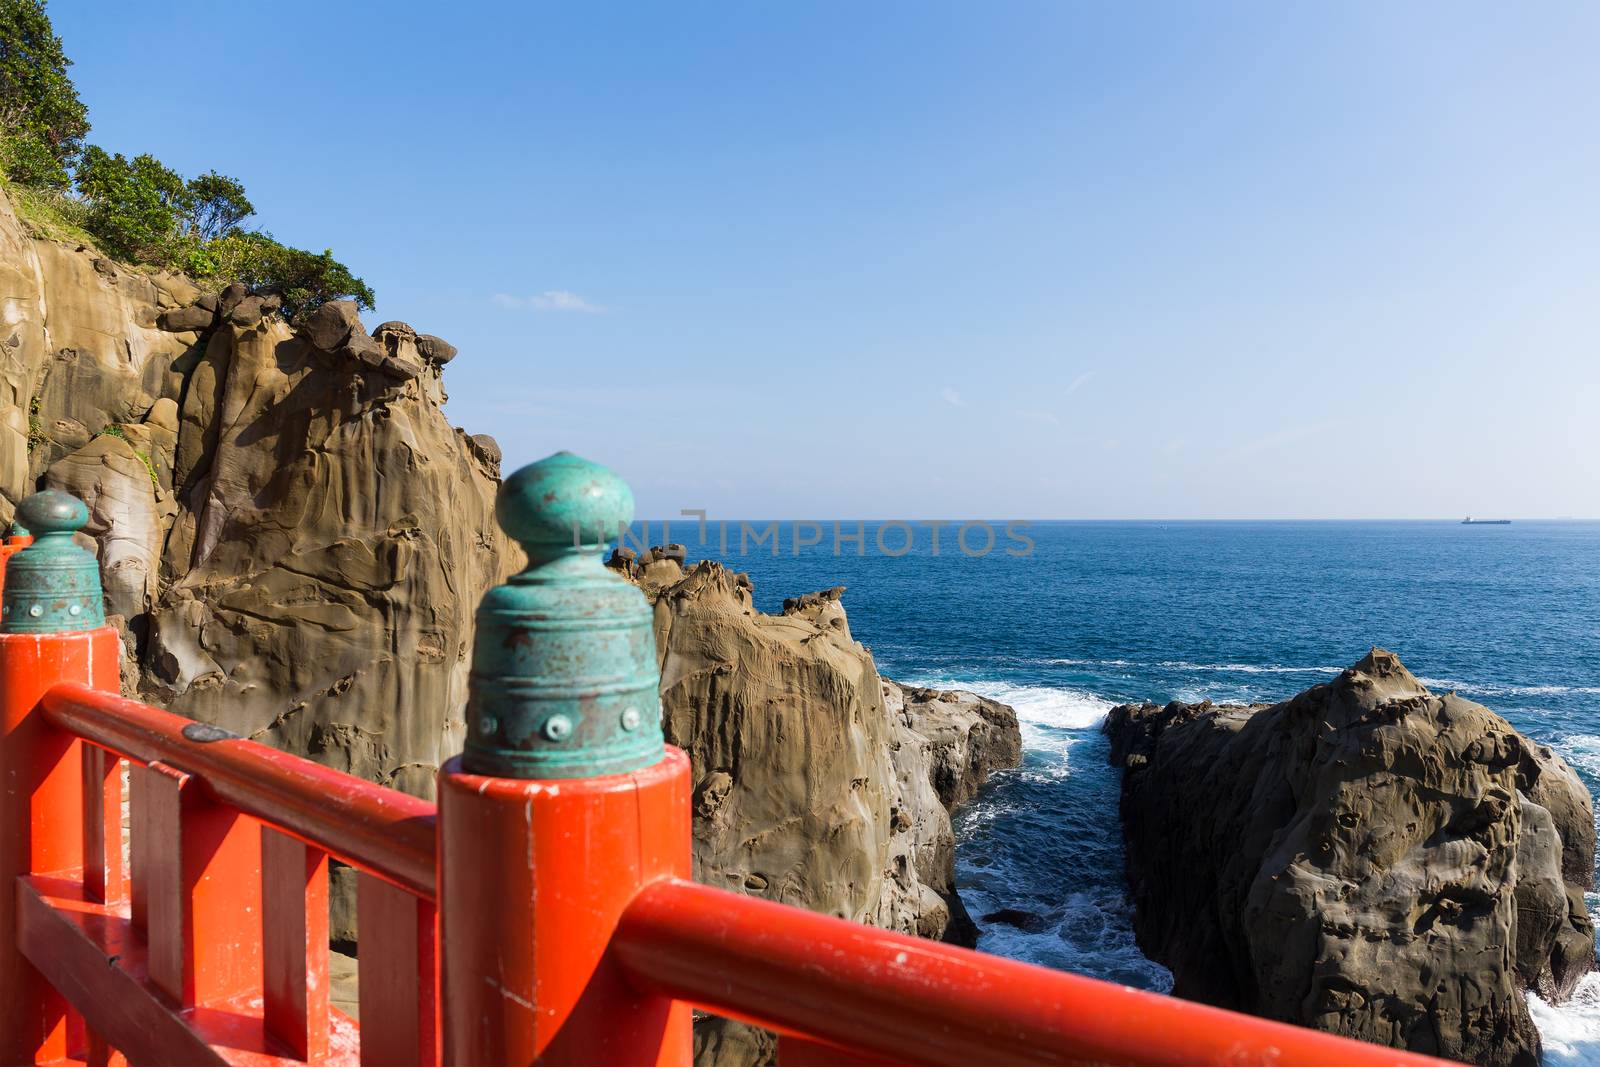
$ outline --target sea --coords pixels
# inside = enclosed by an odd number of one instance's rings
[[[730,524],[672,528],[692,559],[710,557],[751,575],[759,608],[778,612],[784,598],[841,584],[853,635],[871,649],[883,676],[922,685],[967,689],[1012,705],[1021,721],[1026,754],[1021,768],[1001,773],[956,819],[959,890],[975,919],[1005,907],[1036,915],[1024,928],[980,921],[981,950],[1159,992],[1170,989],[1171,974],[1139,953],[1132,931],[1118,820],[1119,772],[1109,766],[1100,726],[1107,708],[1127,701],[1275,702],[1332,677],[1376,646],[1392,650],[1431,690],[1460,692],[1502,714],[1523,733],[1560,751],[1594,792],[1600,792],[1600,523],[1517,521],[1509,525],[1463,525],[1459,521],[1285,522],[1033,522],[1007,530],[1003,524],[849,523],[779,524],[778,536],[757,542],[768,523]],[[1556,1007],[1528,995],[1550,1067],[1600,1063],[1600,975],[1590,975],[1571,1000]]]

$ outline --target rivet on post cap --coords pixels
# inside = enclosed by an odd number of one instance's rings
[[[528,553],[528,568],[486,594],[478,611],[466,720],[470,727],[461,764],[467,772],[511,778],[572,778],[621,773],[652,766],[664,757],[652,609],[640,591],[602,565],[600,553],[633,518],[632,490],[611,470],[563,451],[513,473],[502,485],[496,503],[498,524]]]
[[[88,508],[78,499],[60,490],[49,490],[27,497],[18,508],[16,525],[32,532],[34,543],[11,557],[6,565],[0,633],[46,633],[94,630],[106,625],[98,564],[93,555],[74,544],[73,535],[88,522]]]

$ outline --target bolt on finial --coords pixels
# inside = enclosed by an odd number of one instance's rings
[[[633,497],[628,485],[611,470],[565,451],[518,470],[504,481],[496,500],[497,521],[529,556],[528,568],[486,594],[478,611],[467,711],[468,734],[461,766],[470,773],[519,778],[569,778],[621,773],[651,766],[664,757],[652,609],[638,589],[602,566],[599,553],[633,518]]]
[[[48,490],[28,496],[17,509],[18,524],[35,535],[34,543],[12,557],[6,566],[3,596],[0,600],[0,633],[43,633],[93,630],[105,625],[103,597],[96,557],[75,545],[73,535],[88,523],[88,508],[74,496],[58,490]]]

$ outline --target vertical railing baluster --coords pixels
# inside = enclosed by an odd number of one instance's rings
[[[367,873],[358,873],[357,903],[358,953],[358,994],[361,1020],[360,1061],[363,1067],[427,1067],[439,1063],[437,913],[434,905]]]
[[[149,973],[152,981],[176,1003],[190,1006],[194,994],[192,970],[187,966],[188,952],[187,894],[184,890],[182,846],[182,792],[189,787],[190,776],[158,762],[145,767],[136,796],[139,802],[133,813],[134,905],[143,924],[147,941]]]
[[[157,761],[147,767],[140,814],[136,815],[134,838],[144,881],[144,909],[151,978],[164,993],[183,1006],[216,1003],[261,989],[261,842],[259,821],[211,800],[190,776]]]
[[[122,791],[121,760],[97,746],[84,743],[82,751],[83,829],[83,875],[85,890],[93,898],[107,904],[118,903],[124,898],[121,797]]]
[[[128,776],[129,807],[128,850],[130,917],[133,930],[142,936],[148,936],[147,905],[149,897],[149,874],[148,859],[150,848],[148,843],[149,821],[148,805],[150,794],[149,780],[154,772],[143,766],[135,765],[130,760]]]
[[[314,1064],[327,1057],[329,1041],[328,856],[326,852],[264,825],[262,832],[262,939],[264,1020],[267,1030],[302,1060]]]

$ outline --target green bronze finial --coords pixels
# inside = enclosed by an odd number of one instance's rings
[[[526,569],[486,594],[478,611],[467,711],[468,732],[462,767],[472,773],[526,779],[587,777],[644,769],[663,758],[658,671],[651,609],[640,590],[602,566],[599,552],[632,520],[633,498],[628,486],[610,470],[563,451],[511,474],[497,494],[497,518],[502,528],[522,545],[530,560]]]
[[[11,557],[5,568],[3,599],[0,603],[0,632],[15,634],[93,630],[105,625],[99,568],[94,556],[75,545],[72,535],[88,522],[88,509],[80,500],[60,490],[49,490],[27,497],[18,508],[17,519],[35,538],[33,544]]]
[[[26,538],[31,537],[31,531],[14,517],[12,522],[9,537],[14,538]]]

